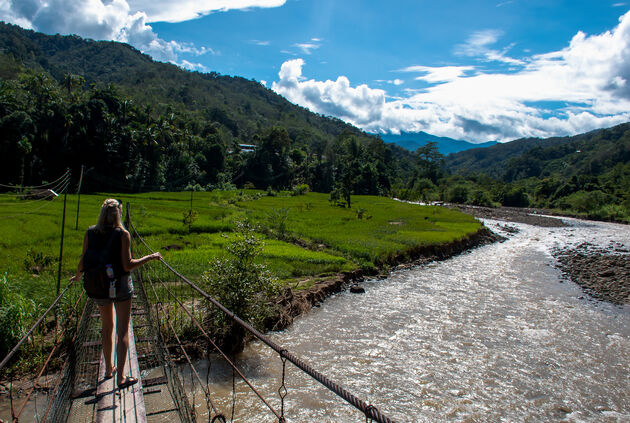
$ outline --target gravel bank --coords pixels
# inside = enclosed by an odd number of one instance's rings
[[[604,249],[588,243],[583,243],[572,249],[555,250],[554,255],[558,261],[558,266],[569,279],[581,286],[586,293],[595,298],[615,304],[630,304],[630,251],[622,245],[614,243]]]

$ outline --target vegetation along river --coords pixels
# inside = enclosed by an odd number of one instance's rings
[[[274,340],[398,422],[465,422],[532,421],[613,422],[630,421],[629,364],[630,360],[630,308],[590,299],[578,286],[564,279],[551,252],[587,242],[605,247],[612,242],[630,247],[630,227],[621,225],[571,220],[568,227],[547,228],[514,223],[519,233],[503,233],[509,240],[482,247],[445,261],[392,273],[387,279],[366,281],[364,294],[341,293],[295,321],[288,330],[270,335]],[[363,422],[362,414],[288,363],[286,408],[289,422]],[[279,408],[278,391],[282,366],[277,355],[258,343],[251,343],[237,361],[258,388]],[[256,398],[247,392],[243,383],[237,383],[236,421],[275,421]],[[232,373],[218,363],[211,364],[215,382],[215,401],[230,416]],[[500,233],[499,222],[486,220],[486,225]]]

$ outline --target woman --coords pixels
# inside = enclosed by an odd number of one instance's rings
[[[114,298],[91,298],[98,306],[102,322],[102,345],[106,368],[105,379],[112,378],[115,371],[117,374],[117,384],[120,389],[136,384],[139,379],[129,376],[125,376],[125,366],[129,343],[129,336],[128,332],[133,291],[133,287],[130,276],[131,271],[152,260],[158,260],[162,258],[159,252],[136,259],[131,256],[129,232],[121,224],[122,203],[114,199],[106,199],[102,206],[97,224],[89,228],[84,236],[83,251],[76,273],[70,280],[79,280],[83,273],[83,256],[91,243],[110,246],[112,261],[111,265],[119,281],[116,287],[116,294]],[[114,308],[116,313],[116,330],[118,339],[117,350],[117,368],[113,367],[112,361],[113,346]]]

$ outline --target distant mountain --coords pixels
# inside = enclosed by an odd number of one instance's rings
[[[554,174],[567,178],[579,175],[591,175],[596,176],[612,170],[617,164],[626,165],[630,160],[630,122],[610,128],[601,129],[569,137],[556,137],[544,139],[536,138],[525,138],[484,148],[471,149],[453,154],[446,158],[445,165],[449,171],[463,175],[481,173],[509,182],[532,177],[544,178]]]
[[[392,143],[400,146],[412,152],[425,145],[430,142],[436,142],[438,149],[442,154],[446,155],[475,148],[488,147],[498,143],[496,141],[492,141],[479,144],[476,144],[461,140],[458,140],[446,137],[440,137],[429,134],[425,132],[411,133],[402,132],[398,135],[392,134],[381,134],[381,138],[387,143]]]

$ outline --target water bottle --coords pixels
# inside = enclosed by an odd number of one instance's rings
[[[106,267],[106,274],[110,281],[109,290],[109,298],[112,299],[116,298],[116,282],[114,278],[114,272],[111,264],[107,264]]]
[[[114,272],[111,264],[106,264],[106,273],[109,279],[114,279]]]
[[[112,279],[110,280],[109,293],[109,298],[112,299],[116,298],[116,281]]]

